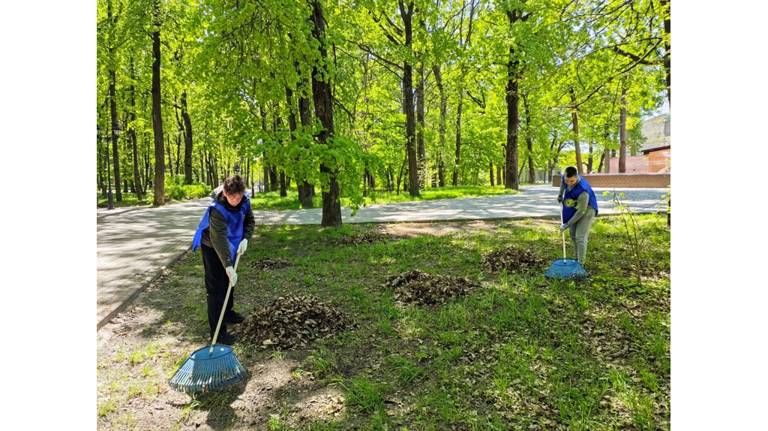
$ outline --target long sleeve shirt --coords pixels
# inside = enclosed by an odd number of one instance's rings
[[[576,203],[576,212],[566,224],[570,227],[579,221],[586,213],[589,208],[589,196],[588,192],[584,191],[578,197]],[[563,201],[562,200],[565,194],[566,190],[571,190],[573,187],[568,187],[565,181],[561,181],[559,192],[559,200]],[[580,176],[577,182],[580,181]]]
[[[209,228],[203,232],[202,243],[206,245],[214,248],[224,267],[235,265],[231,257],[228,239],[227,238],[227,224],[223,215],[218,210],[210,211]],[[255,219],[251,209],[246,214],[244,219],[243,234],[243,239],[251,239],[255,226]],[[236,207],[232,207],[227,201],[223,194],[219,193],[216,198],[221,203],[228,209],[235,211],[239,209],[242,202]]]

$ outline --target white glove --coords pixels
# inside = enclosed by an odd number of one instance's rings
[[[239,244],[237,252],[237,254],[244,254],[247,248],[248,241],[246,240],[248,239],[243,239]]]
[[[566,231],[569,227],[568,224],[563,223],[560,227],[560,232],[562,233]]]
[[[237,282],[237,274],[235,271],[233,266],[229,266],[225,268],[225,270],[232,286],[234,287]]]

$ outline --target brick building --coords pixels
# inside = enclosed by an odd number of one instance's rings
[[[626,173],[639,174],[671,173],[671,149],[670,126],[671,120],[669,114],[663,114],[651,118],[643,122],[642,127],[642,134],[645,140],[639,151],[638,155],[628,155],[626,159]],[[610,173],[618,173],[618,157],[610,158]]]

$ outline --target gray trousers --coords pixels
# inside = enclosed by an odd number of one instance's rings
[[[587,249],[589,233],[592,224],[596,216],[594,208],[589,207],[584,215],[574,224],[569,227],[570,235],[572,241],[574,245],[575,253],[577,260],[583,265],[586,261]]]

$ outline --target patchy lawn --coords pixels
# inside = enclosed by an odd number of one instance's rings
[[[619,217],[600,217],[592,230],[588,268],[593,278],[582,282],[549,282],[542,275],[548,264],[562,252],[555,222],[537,220],[369,225],[345,225],[340,231],[312,226],[259,227],[246,255],[241,260],[235,307],[246,315],[288,294],[310,295],[345,312],[355,323],[342,333],[309,343],[306,347],[282,351],[268,346],[235,343],[236,354],[251,374],[247,384],[227,392],[193,399],[172,390],[166,383],[190,352],[205,345],[208,332],[200,255],[189,253],[137,299],[136,305],[105,326],[98,334],[98,429],[210,429],[333,430],[337,429],[482,430],[530,429],[549,430],[669,429],[670,335],[669,231],[664,216],[645,215],[638,217],[648,241],[642,285],[637,285]],[[394,289],[385,287],[388,278],[416,269],[432,275],[464,277],[480,284],[439,306],[396,302]],[[486,254],[512,246],[520,247],[542,257],[544,264],[520,271],[493,273],[483,262]],[[358,234],[376,241],[344,240]]]

